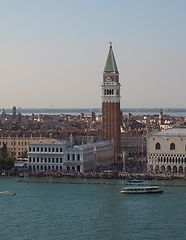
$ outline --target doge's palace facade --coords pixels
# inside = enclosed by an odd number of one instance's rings
[[[147,153],[148,163],[147,167],[149,172],[155,172],[178,173],[186,173],[186,128],[175,128],[171,129],[148,135],[147,146]]]

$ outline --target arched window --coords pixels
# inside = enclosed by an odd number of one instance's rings
[[[156,151],[157,150],[161,149],[161,146],[159,142],[157,142],[155,146]]]
[[[170,150],[175,150],[175,145],[176,144],[172,143],[170,145]]]

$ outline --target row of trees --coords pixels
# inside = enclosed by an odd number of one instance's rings
[[[15,158],[12,156],[8,154],[6,143],[5,145],[4,143],[2,148],[0,148],[0,170],[4,169],[3,170],[11,169],[14,165]]]

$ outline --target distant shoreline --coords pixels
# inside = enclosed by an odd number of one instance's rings
[[[25,115],[28,114],[28,115],[35,114],[66,114],[73,115],[82,113],[82,112],[86,114],[91,114],[89,113],[94,112],[98,115],[103,113],[102,112],[101,108],[22,108],[18,107],[17,110],[17,112],[21,112],[20,113]],[[135,115],[159,115],[160,109],[161,108],[121,108],[121,111],[122,109],[124,115],[128,114],[129,112]],[[163,114],[166,115],[174,116],[178,116],[183,117],[181,116],[186,116],[186,108],[163,108]],[[8,108],[5,108],[6,113],[8,114],[12,114],[12,109]]]

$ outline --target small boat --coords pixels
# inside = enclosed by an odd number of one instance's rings
[[[2,191],[4,192],[0,192],[0,195],[16,195],[16,193],[12,191]]]
[[[127,182],[133,184],[131,183],[136,183],[134,184],[139,183],[143,183],[143,180],[141,179],[128,179]]]
[[[121,193],[130,194],[140,194],[155,193],[163,193],[163,190],[158,188],[160,187],[158,186],[146,186],[142,187],[126,187],[121,190]]]

